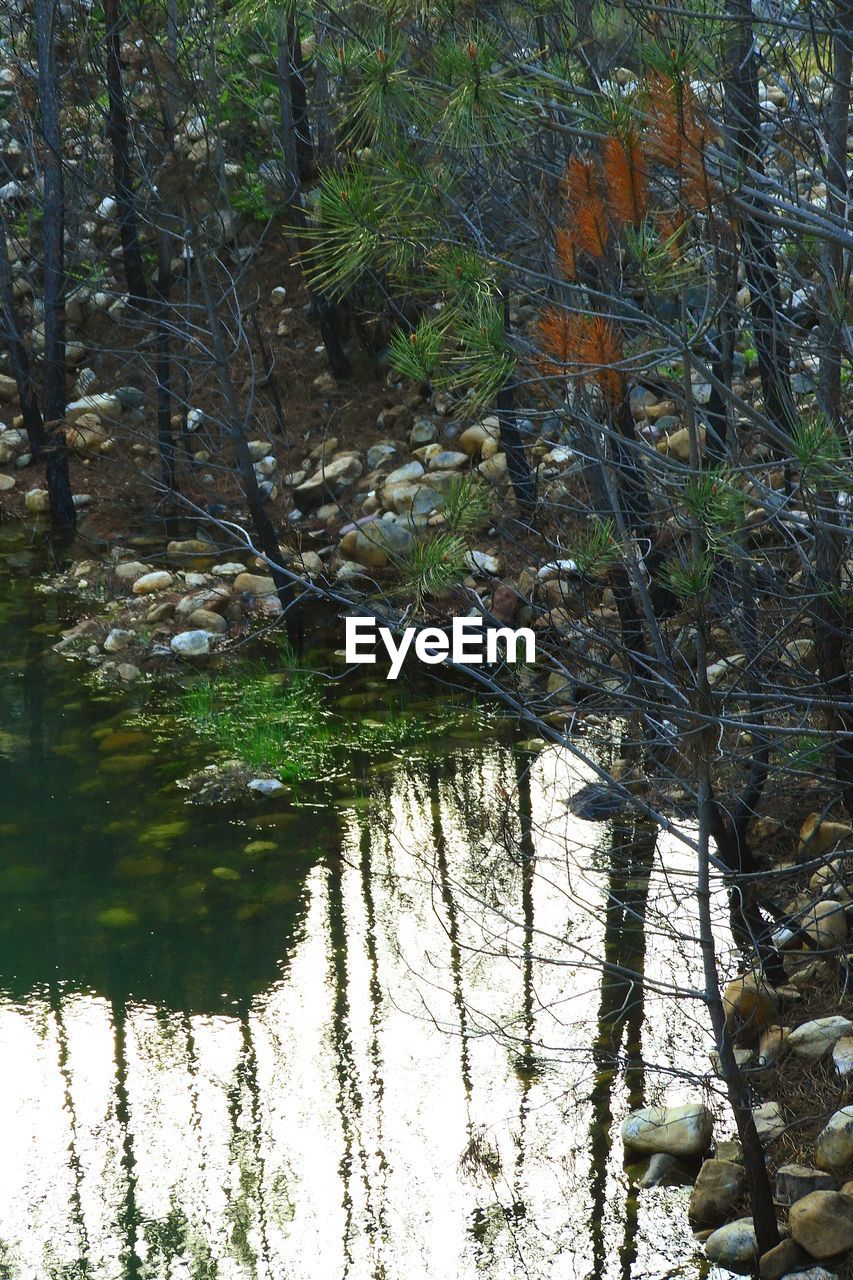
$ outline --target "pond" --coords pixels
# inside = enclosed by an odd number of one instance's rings
[[[591,775],[560,746],[531,750],[487,733],[450,728],[425,743],[358,755],[342,763],[335,786],[213,807],[194,805],[176,782],[211,759],[211,744],[182,724],[161,692],[142,684],[122,693],[95,687],[51,647],[73,616],[71,602],[32,589],[37,558],[21,529],[0,529],[0,623],[3,664],[0,776],[0,1275],[38,1280],[48,1277],[413,1280],[648,1277],[702,1270],[686,1219],[687,1187],[637,1188],[625,1170],[617,1126],[629,1109],[661,1094],[697,1092],[680,1074],[708,1070],[708,1033],[698,1004],[668,998],[672,984],[697,982],[698,960],[685,881],[692,871],[690,850],[632,827],[582,822],[565,802]],[[383,690],[355,698],[381,717]],[[618,976],[629,969],[645,972],[644,987]]]

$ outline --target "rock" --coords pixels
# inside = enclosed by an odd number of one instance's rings
[[[9,491],[15,487],[16,482],[15,477],[4,474],[0,474],[0,492],[4,492]]]
[[[646,1169],[637,1181],[637,1186],[644,1188],[663,1186],[683,1185],[688,1177],[686,1171],[673,1156],[663,1153],[655,1153],[649,1160]]]
[[[336,458],[324,465],[312,476],[294,489],[294,495],[302,509],[319,505],[324,501],[342,494],[350,484],[362,474],[362,464],[356,456],[348,454]]]
[[[441,471],[459,471],[468,465],[469,459],[465,453],[453,451],[441,451],[433,456],[429,462],[428,468],[430,472]]]
[[[752,1218],[746,1217],[727,1224],[719,1228],[710,1235],[705,1242],[706,1256],[714,1263],[740,1274],[746,1274],[753,1271],[758,1257],[758,1245]]]
[[[774,991],[753,972],[731,981],[724,990],[722,998],[727,1025],[731,1033],[750,1039],[757,1038],[770,1023],[777,1012],[778,1002]]]
[[[121,403],[116,395],[101,393],[82,397],[66,406],[64,418],[67,424],[74,425],[78,419],[86,415],[96,415],[99,419],[119,416],[122,412]]]
[[[98,451],[107,437],[106,431],[102,424],[99,415],[92,413],[83,413],[76,420],[75,424],[67,428],[65,434],[68,446],[79,453],[92,452]]]
[[[187,620],[195,628],[215,634],[224,634],[228,628],[227,620],[219,614],[207,609],[199,608],[188,615]]]
[[[142,575],[133,582],[132,590],[134,595],[146,595],[165,590],[172,586],[174,580],[172,574],[166,571],[154,571]]]
[[[480,456],[483,452],[483,448],[487,441],[497,442],[499,438],[499,426],[496,419],[487,419],[481,422],[471,425],[460,434],[458,444],[461,451],[470,458]]]
[[[382,502],[385,507],[398,514],[427,515],[440,509],[443,504],[443,499],[437,491],[424,485],[410,484],[401,484],[382,489]]]
[[[814,1258],[821,1260],[835,1257],[853,1248],[853,1200],[835,1191],[815,1191],[795,1203],[790,1210],[789,1219],[791,1234],[796,1243],[800,1245]]]
[[[168,543],[166,549],[168,555],[178,557],[185,557],[211,556],[216,552],[211,543],[201,539],[187,539],[185,540],[173,540]]]
[[[393,470],[386,478],[385,483],[386,487],[391,488],[399,484],[410,484],[424,476],[425,470],[422,464],[418,461],[412,461]]]
[[[816,1062],[825,1056],[842,1037],[849,1036],[853,1033],[853,1022],[839,1014],[803,1023],[791,1032],[788,1039],[788,1047],[791,1053],[798,1058],[810,1062]]]
[[[134,639],[134,634],[130,631],[117,628],[112,628],[104,641],[103,648],[106,653],[118,653],[124,651]]]
[[[220,613],[224,611],[231,599],[231,592],[225,587],[216,586],[193,592],[184,597],[176,604],[176,613],[180,616],[188,616],[199,609],[214,613]]]
[[[839,843],[853,838],[853,827],[845,823],[822,820],[818,813],[811,813],[800,829],[798,853],[802,856],[813,858],[834,848]]]
[[[781,1204],[790,1205],[817,1190],[836,1190],[835,1180],[831,1174],[811,1167],[795,1164],[789,1164],[780,1167],[777,1172],[775,1187],[775,1200]]]
[[[4,374],[0,374],[0,402],[9,403],[17,398],[17,385],[14,378]]]
[[[716,1145],[716,1159],[721,1160],[726,1160],[731,1162],[740,1164],[743,1160],[743,1153],[741,1144],[737,1139],[721,1140]]]
[[[625,1146],[637,1151],[649,1153],[659,1152],[684,1157],[703,1155],[709,1148],[713,1131],[713,1116],[709,1109],[700,1103],[693,1102],[678,1105],[646,1107],[631,1113],[621,1124],[621,1136]]]
[[[25,494],[25,504],[26,510],[34,514],[43,514],[49,512],[50,506],[48,490],[32,489]]]
[[[813,1266],[807,1268],[803,1267],[783,1278],[783,1280],[839,1280],[836,1273],[820,1266]]]
[[[787,1125],[777,1102],[769,1101],[753,1107],[753,1117],[759,1138],[766,1144],[770,1144],[785,1132]]]
[[[141,673],[138,667],[130,663],[119,663],[116,669],[120,679],[126,683],[131,683],[135,681]]]
[[[472,550],[466,554],[466,565],[470,572],[478,576],[497,576],[500,572],[500,564],[496,557],[488,553],[477,550]]]
[[[837,1072],[845,1080],[853,1075],[853,1037],[845,1035],[835,1043],[832,1052],[833,1063]]]
[[[735,1048],[733,1050],[735,1061],[738,1067],[743,1068],[749,1065],[752,1061],[753,1057],[753,1053],[752,1049],[746,1048]],[[723,1078],[723,1070],[720,1055],[717,1050],[710,1050],[709,1057],[714,1072],[718,1077]]]
[[[236,593],[248,592],[255,596],[263,597],[276,594],[275,582],[271,576],[255,574],[241,571],[234,579],[234,589]]]
[[[130,411],[145,409],[146,401],[146,395],[141,389],[130,386],[114,388],[113,395],[123,410]]]
[[[669,434],[665,434],[656,442],[657,451],[685,463],[689,462],[690,454],[690,431],[686,428],[681,428]],[[705,429],[700,426],[698,432],[699,452],[703,452],[705,441]]]
[[[261,778],[256,778],[251,780],[247,783],[248,789],[257,795],[266,797],[279,795],[287,792],[287,788],[279,779]]]
[[[392,443],[378,443],[367,450],[366,459],[368,469],[372,471],[380,466],[389,459],[397,454],[397,447]]]
[[[354,562],[369,568],[383,568],[396,558],[404,558],[410,554],[414,546],[414,539],[411,532],[402,525],[391,521],[379,520],[347,533],[341,541],[340,548],[342,555]]]
[[[178,633],[171,639],[170,646],[172,652],[178,656],[186,658],[194,658],[208,655],[210,651],[210,633],[205,630],[197,629]]]
[[[800,1246],[790,1239],[784,1239],[777,1245],[763,1254],[759,1260],[759,1274],[762,1280],[780,1280],[788,1273],[798,1268],[807,1260],[807,1256]]]
[[[490,483],[496,486],[500,486],[506,483],[508,478],[507,458],[505,453],[498,453],[482,462],[476,470]]]
[[[116,564],[114,571],[116,578],[122,581],[134,580],[151,571],[151,566],[146,563],[132,560],[130,561],[123,561]]]
[[[689,1216],[695,1223],[716,1224],[724,1222],[729,1216],[746,1189],[747,1183],[746,1172],[742,1166],[725,1160],[714,1159],[703,1162],[689,1200]]]
[[[815,1162],[818,1168],[832,1172],[839,1175],[853,1164],[853,1105],[848,1105],[835,1113],[818,1136],[815,1146]]]
[[[419,417],[415,419],[410,433],[409,440],[410,449],[414,449],[428,445],[436,441],[438,433],[436,425],[429,418]]]

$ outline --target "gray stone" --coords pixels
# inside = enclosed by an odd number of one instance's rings
[[[840,1174],[853,1164],[853,1105],[848,1105],[835,1113],[818,1136],[815,1147],[815,1163],[821,1169]]]
[[[429,462],[429,472],[446,470],[456,472],[461,470],[469,464],[469,458],[467,454],[453,451],[442,451],[431,458]]]
[[[437,438],[438,432],[435,424],[428,418],[417,417],[411,430],[409,442],[412,449],[424,446],[433,443]]]
[[[143,595],[155,593],[167,589],[172,586],[174,580],[172,574],[166,571],[154,571],[142,575],[133,582],[132,590],[134,595]]]
[[[369,470],[373,470],[380,466],[389,459],[397,454],[397,449],[395,445],[391,443],[379,443],[369,448],[366,455],[366,461]]]
[[[287,787],[278,779],[261,778],[257,778],[247,782],[248,789],[257,795],[266,797],[280,795],[287,791]]]
[[[197,629],[178,633],[171,639],[170,648],[175,655],[187,658],[193,658],[209,655],[211,635],[207,630]]]
[[[324,465],[312,476],[294,489],[294,495],[302,507],[318,505],[332,497],[336,497],[343,493],[350,484],[362,474],[362,464],[358,458],[352,455],[345,455],[336,458]]]
[[[104,641],[103,648],[106,653],[118,653],[124,651],[134,639],[133,632],[117,628],[112,628]]]
[[[827,1054],[842,1037],[850,1036],[853,1031],[853,1023],[850,1019],[837,1015],[805,1022],[793,1030],[788,1037],[788,1049],[796,1057],[809,1062],[817,1062]]]
[[[411,461],[395,469],[386,477],[385,485],[389,488],[404,484],[408,485],[419,479],[425,474],[423,465],[418,461]]]
[[[747,1217],[724,1225],[712,1233],[705,1242],[706,1256],[714,1263],[740,1274],[746,1274],[754,1270],[758,1255],[758,1245],[752,1217]]]
[[[832,1056],[836,1071],[845,1079],[853,1075],[853,1036],[843,1036],[833,1047]]]
[[[759,1105],[753,1108],[753,1117],[758,1135],[764,1144],[769,1144],[784,1133],[787,1127],[778,1104],[774,1100]]]
[[[835,1257],[853,1248],[853,1199],[835,1191],[816,1191],[796,1202],[791,1208],[789,1218],[792,1238],[814,1258],[821,1260]]]
[[[775,1187],[775,1198],[779,1203],[790,1205],[817,1190],[837,1190],[834,1177],[830,1173],[802,1165],[790,1164],[780,1167],[777,1172]]]
[[[637,1181],[637,1185],[642,1188],[665,1186],[683,1185],[687,1176],[684,1169],[674,1157],[665,1153],[656,1153],[650,1157],[646,1170]]]
[[[632,1113],[621,1123],[621,1136],[625,1146],[638,1151],[650,1153],[660,1152],[683,1157],[703,1155],[709,1148],[713,1131],[713,1115],[702,1103],[686,1103],[677,1105],[646,1107]]]
[[[724,1160],[712,1159],[704,1162],[697,1177],[689,1202],[689,1215],[692,1221],[707,1224],[719,1224],[727,1219],[746,1189],[747,1181],[745,1169],[741,1165]]]
[[[778,1245],[764,1253],[759,1260],[759,1274],[762,1280],[781,1280],[784,1276],[805,1263],[809,1258],[797,1243],[790,1239],[782,1239]]]

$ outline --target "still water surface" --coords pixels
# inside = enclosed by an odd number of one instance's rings
[[[209,809],[191,805],[175,781],[210,760],[212,749],[175,724],[143,687],[122,695],[87,688],[74,665],[50,651],[70,606],[31,590],[26,536],[0,530],[0,1049],[0,1275],[17,1278],[353,1280],[579,1280],[699,1274],[682,1188],[633,1189],[624,1169],[617,1124],[629,1108],[681,1083],[653,1070],[625,1069],[625,1054],[682,1071],[706,1070],[708,1034],[694,1004],[667,1000],[655,987],[699,972],[685,881],[689,853],[570,815],[565,799],[588,778],[558,747],[534,753],[464,732],[423,749],[352,763],[361,798],[349,803],[346,790]],[[604,954],[625,968],[645,969],[646,991],[604,978],[596,962]]]

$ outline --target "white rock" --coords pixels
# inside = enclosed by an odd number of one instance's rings
[[[258,795],[267,796],[273,796],[281,794],[285,792],[287,788],[280,780],[276,779],[257,778],[251,780],[248,784],[248,789]]]
[[[133,639],[133,633],[129,631],[118,628],[112,628],[106,638],[103,647],[105,652],[110,653],[119,653],[126,649]]]
[[[853,1075],[853,1036],[844,1036],[834,1044],[832,1056],[836,1071],[845,1079]]]
[[[835,1113],[818,1136],[815,1146],[815,1163],[818,1168],[839,1174],[853,1162],[853,1106],[846,1106]]]
[[[176,634],[170,641],[170,647],[173,653],[179,656],[188,658],[206,656],[210,651],[211,634],[204,630],[191,630]]]
[[[154,571],[145,574],[138,578],[133,584],[132,590],[134,595],[145,595],[167,589],[172,585],[174,580],[172,575],[166,571]]]
[[[788,1039],[788,1050],[803,1061],[816,1062],[826,1055],[841,1038],[849,1036],[853,1033],[853,1021],[839,1015],[833,1015],[804,1023],[792,1031]]]
[[[774,1100],[759,1105],[753,1108],[753,1117],[759,1138],[765,1143],[771,1143],[786,1130],[786,1123],[782,1115],[778,1104]]]
[[[35,514],[42,514],[48,512],[50,507],[48,490],[36,489],[30,489],[25,496],[25,506],[28,511]]]
[[[646,1107],[632,1113],[621,1123],[621,1136],[625,1146],[637,1151],[649,1153],[661,1152],[678,1156],[700,1156],[708,1150],[713,1132],[713,1116],[709,1109],[701,1103],[694,1102],[676,1105]]]
[[[105,219],[110,219],[114,217],[117,209],[117,204],[115,199],[110,196],[106,196],[97,207],[96,212],[96,216]]]
[[[576,561],[569,559],[550,562],[540,567],[537,573],[538,580],[543,582],[553,578],[576,575],[580,572]]]
[[[466,565],[471,572],[480,575],[490,575],[495,576],[499,574],[500,568],[498,560],[492,554],[477,550],[466,553]]]

